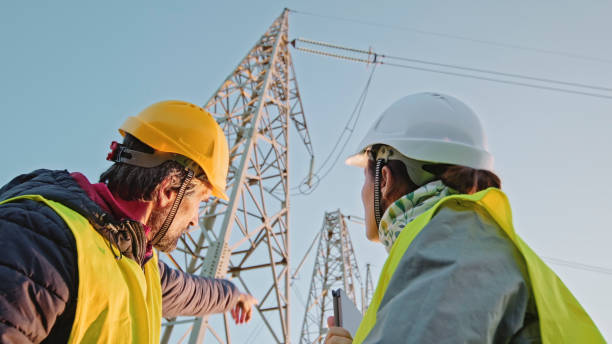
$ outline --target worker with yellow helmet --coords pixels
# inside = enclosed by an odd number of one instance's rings
[[[0,278],[0,342],[20,343],[33,342],[52,342],[159,343],[160,337],[161,317],[196,316],[230,311],[237,324],[249,321],[257,300],[249,294],[240,292],[231,281],[194,276],[171,268],[158,258],[154,248],[164,252],[173,251],[180,237],[189,227],[197,225],[199,204],[212,196],[227,200],[225,191],[229,160],[228,145],[222,130],[210,114],[198,106],[183,101],[164,101],[149,106],[136,116],[129,117],[118,130],[124,138],[122,143],[113,142],[107,159],[115,163],[101,175],[99,183],[90,183],[83,174],[40,169],[17,177],[0,189]]]

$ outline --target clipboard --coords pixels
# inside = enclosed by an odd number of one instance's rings
[[[361,322],[362,318],[362,314],[348,296],[343,289],[332,290],[335,326],[345,328],[354,337]]]

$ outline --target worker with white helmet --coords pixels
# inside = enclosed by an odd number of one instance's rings
[[[128,117],[119,130],[124,143],[113,142],[107,160],[114,163],[101,175],[99,183],[91,183],[82,173],[42,169],[18,176],[0,190],[0,343],[160,343],[161,317],[197,316],[230,311],[236,323],[248,322],[257,301],[251,294],[241,292],[228,280],[195,276],[170,267],[157,257],[157,251],[172,252],[182,234],[197,224],[200,204],[212,196],[227,200],[225,191],[229,160],[228,144],[223,131],[210,114],[196,105],[181,101],[162,101],[147,107],[137,115]]]
[[[374,295],[354,338],[344,329],[333,326],[333,316],[328,321],[330,329],[325,342],[329,344],[350,343],[579,343],[604,343],[603,337],[581,306],[558,278],[520,238],[514,231],[510,206],[501,188],[501,181],[493,172],[493,158],[488,151],[484,131],[479,118],[468,106],[451,96],[433,93],[421,93],[404,97],[393,104],[376,120],[360,144],[358,152],[346,160],[348,164],[364,168],[365,180],[361,194],[365,210],[366,235],[370,240],[383,243],[389,255],[384,266]]]

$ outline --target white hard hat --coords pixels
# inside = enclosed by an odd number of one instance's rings
[[[401,98],[390,106],[375,122],[359,145],[358,151],[346,160],[347,164],[363,167],[367,161],[366,149],[378,144],[390,146],[406,157],[418,161],[466,166],[476,169],[493,170],[493,158],[487,149],[486,139],[482,125],[476,114],[466,105],[454,97],[437,93],[418,93]]]

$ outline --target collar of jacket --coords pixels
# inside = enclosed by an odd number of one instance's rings
[[[119,256],[124,255],[136,260],[142,265],[152,257],[152,246],[146,241],[146,236],[150,228],[136,220],[145,210],[146,204],[143,202],[135,204],[127,202],[115,197],[104,183],[91,184],[83,174],[76,172],[69,174],[75,180],[88,196],[92,200],[114,219],[119,220],[118,224],[113,224],[102,227],[97,230],[109,241],[113,240],[119,251]],[[143,242],[144,244],[144,255],[141,255]],[[137,250],[137,252],[130,254],[130,250]]]
[[[88,220],[94,229],[102,235],[111,245],[116,257],[120,259],[125,256],[135,261],[142,266],[146,261],[147,246],[144,226],[140,223],[129,219],[117,220],[109,213],[103,210],[97,203],[93,201],[66,170],[52,170],[40,169],[29,173],[18,176],[0,189],[0,200],[3,200],[23,195],[40,195],[47,199],[61,203],[77,212]]]
[[[449,195],[456,194],[457,192],[443,184],[439,179],[428,183],[420,187],[414,191],[400,198],[388,207],[383,215],[378,229],[380,242],[385,246],[385,249],[389,252],[398,236],[405,227],[409,223],[421,214],[427,211],[443,198]]]

